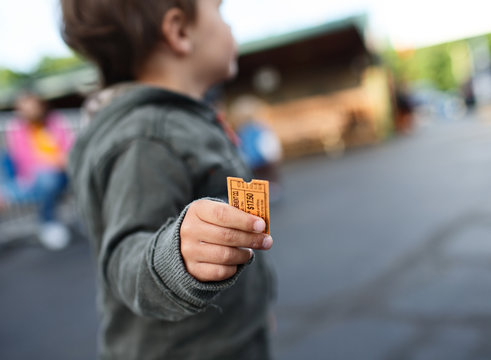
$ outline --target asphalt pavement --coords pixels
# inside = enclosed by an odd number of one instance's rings
[[[278,297],[275,305],[276,325],[273,342],[276,359],[383,360],[478,360],[491,359],[491,156],[491,123],[470,118],[465,121],[430,125],[418,128],[414,133],[371,147],[349,151],[340,157],[313,156],[285,163],[281,169],[284,192],[282,200],[271,208],[271,230],[276,243],[271,253],[278,279]],[[88,245],[83,236],[78,236],[71,246],[59,252],[46,251],[30,238],[0,250],[0,359],[10,360],[45,359],[95,359],[97,330],[93,263]]]

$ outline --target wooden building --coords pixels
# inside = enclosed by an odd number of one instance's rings
[[[261,106],[256,107],[256,117],[270,126],[279,135],[286,158],[317,152],[338,152],[348,147],[375,143],[384,138],[390,130],[392,122],[392,104],[387,71],[379,63],[367,44],[366,35],[366,16],[362,15],[347,18],[311,28],[242,45],[240,51],[238,77],[225,86],[226,102],[229,118],[234,121],[236,104],[244,95],[256,97]]]

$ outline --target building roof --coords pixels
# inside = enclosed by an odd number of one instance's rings
[[[291,32],[269,37],[262,39],[245,43],[239,46],[239,55],[247,55],[297,42],[315,37],[321,35],[332,33],[351,27],[354,27],[364,36],[368,21],[368,18],[366,14],[360,14],[332,21],[330,21],[323,24]]]
[[[68,96],[76,95],[82,97],[87,93],[96,88],[98,81],[98,77],[97,70],[91,65],[87,63],[68,70],[64,70],[59,72],[33,77],[22,82],[4,89],[0,93],[0,110],[7,110],[12,108],[15,101],[19,94],[26,90],[32,91],[39,95],[48,102]]]

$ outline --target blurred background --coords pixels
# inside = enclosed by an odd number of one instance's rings
[[[278,277],[278,297],[275,305],[276,323],[273,342],[276,359],[429,359],[491,359],[491,124],[491,3],[480,0],[455,1],[431,0],[396,1],[372,0],[302,0],[225,0],[222,9],[239,42],[239,73],[236,79],[211,90],[206,99],[229,121],[243,140],[243,152],[258,176],[272,180],[271,232],[276,241],[271,252]],[[69,190],[57,202],[57,220],[70,232],[69,241],[44,242],[34,201],[0,208],[0,359],[92,359],[96,355],[97,320],[93,259]],[[68,129],[75,134],[79,128],[80,108],[86,96],[97,88],[97,72],[89,63],[67,50],[59,36],[59,12],[57,0],[0,0],[0,149],[6,150],[7,124],[14,117],[18,96],[28,89],[39,95],[49,108],[64,118]]]

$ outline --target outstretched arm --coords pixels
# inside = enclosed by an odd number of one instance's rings
[[[109,165],[111,175],[103,186],[104,236],[99,248],[99,264],[106,284],[121,301],[138,314],[176,321],[200,312],[222,291],[233,285],[245,264],[251,260],[251,249],[263,249],[271,246],[270,237],[260,233],[264,228],[264,221],[216,201],[202,200],[191,203],[193,190],[186,167],[162,144],[145,138],[132,141]]]

